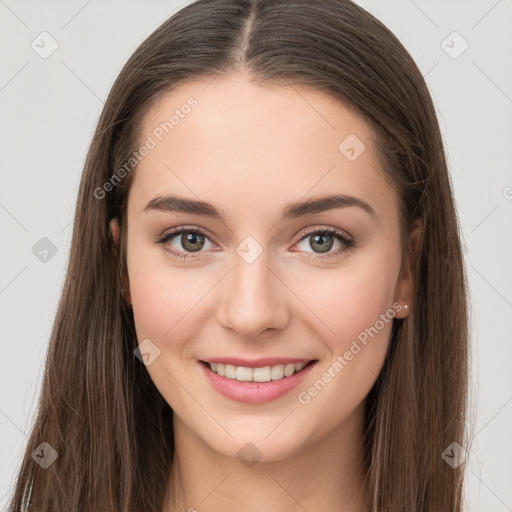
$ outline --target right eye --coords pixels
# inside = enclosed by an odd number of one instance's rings
[[[200,250],[204,247],[206,241],[213,245],[205,233],[204,233],[198,229],[194,229],[183,227],[173,228],[165,233],[157,239],[156,243],[160,244],[165,251],[176,257],[186,259],[195,257],[193,253],[205,252]]]

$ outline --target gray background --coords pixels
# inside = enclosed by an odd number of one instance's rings
[[[169,16],[187,2],[166,1],[56,1],[37,2],[0,0],[0,39],[4,49],[0,77],[1,129],[0,222],[1,229],[0,264],[1,355],[0,362],[0,511],[5,505],[28,433],[34,420],[46,350],[68,259],[72,218],[79,180],[88,144],[108,91],[120,69],[137,45]],[[466,262],[470,286],[473,346],[472,405],[476,437],[469,456],[467,479],[468,511],[502,512],[512,510],[512,371],[512,346],[510,335],[512,324],[512,196],[511,149],[512,133],[511,0],[459,1],[406,0],[368,1],[357,2],[385,23],[406,46],[426,77],[439,113],[463,232]],[[32,247],[47,247],[46,236],[55,247],[44,257]],[[59,44],[54,53],[42,59],[41,52],[51,49],[52,39]],[[46,30],[51,36],[39,35]]]

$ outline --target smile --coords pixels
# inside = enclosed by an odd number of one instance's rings
[[[273,366],[267,366],[256,368],[252,368],[216,363],[207,363],[210,367],[211,371],[219,375],[229,379],[245,382],[268,382],[278,380],[289,377],[302,370],[309,363],[305,362],[297,364],[289,364],[285,365],[281,364]]]
[[[258,404],[274,400],[285,395],[303,381],[315,366],[318,360],[304,361],[303,362],[251,368],[247,367],[240,367],[233,365],[202,361],[198,361],[200,370],[206,378],[206,382],[216,391],[226,398],[240,402],[251,404]]]

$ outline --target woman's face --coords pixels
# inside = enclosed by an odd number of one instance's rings
[[[166,95],[147,112],[140,128],[140,152],[128,203],[127,260],[129,290],[141,352],[151,378],[175,413],[175,427],[195,436],[220,455],[278,460],[329,436],[343,436],[361,429],[365,399],[383,366],[394,317],[403,317],[407,312],[399,306],[410,296],[407,277],[399,278],[401,255],[397,198],[385,178],[366,123],[360,117],[329,96],[301,86],[257,86],[242,75],[187,84]],[[236,364],[224,370],[229,376],[214,375],[203,362],[224,360]],[[299,362],[317,361],[292,376],[282,376],[286,366]],[[348,201],[321,201],[310,208],[301,205],[327,196],[349,196]],[[184,227],[186,232],[174,235],[170,230]]]

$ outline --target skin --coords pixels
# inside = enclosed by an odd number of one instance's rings
[[[182,498],[174,504],[171,486],[164,511],[190,510],[259,512],[369,510],[370,502],[363,495],[362,444],[365,399],[381,370],[388,347],[392,325],[390,320],[308,404],[300,404],[297,394],[309,389],[349,348],[360,333],[371,326],[396,302],[410,305],[411,285],[408,271],[399,276],[402,264],[397,199],[384,174],[367,125],[361,117],[329,96],[306,87],[256,85],[245,74],[186,84],[166,95],[146,113],[140,131],[141,141],[193,95],[199,103],[138,165],[128,199],[126,300],[132,305],[139,344],[149,337],[161,353],[146,369],[174,413],[176,450],[170,482],[180,473]],[[217,356],[258,357],[277,356],[319,359],[318,365],[302,385],[280,398],[264,404],[245,404],[227,399],[213,389],[200,370],[198,361]],[[334,193],[349,194],[367,201],[376,213],[374,218],[358,207],[340,208],[280,222],[280,211],[290,202]],[[202,250],[186,261],[171,255],[154,240],[172,227],[197,227],[207,233]],[[212,203],[226,215],[223,221],[195,214],[143,210],[153,197],[170,193]],[[304,229],[336,227],[354,239],[355,247],[325,259]],[[349,161],[337,148],[353,132],[367,147],[355,161]],[[249,265],[235,250],[248,235],[254,238],[264,252]],[[249,441],[261,451],[261,460],[247,468],[236,454]],[[179,234],[166,244],[186,253]],[[110,224],[115,242],[119,241],[119,224],[115,218]],[[345,246],[334,238],[331,254]],[[404,319],[408,309],[401,309],[394,316]]]

